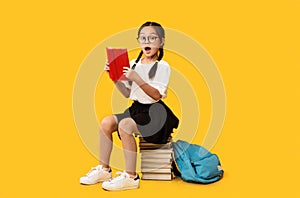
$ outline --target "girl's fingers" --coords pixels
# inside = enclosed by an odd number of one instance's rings
[[[123,67],[123,73],[125,73],[129,72],[130,68],[126,67]]]
[[[106,72],[110,72],[108,71],[110,70],[108,66],[105,66],[104,69]]]
[[[109,64],[107,60],[106,61],[104,66],[104,70],[109,71]]]
[[[105,70],[109,70],[109,64],[107,59],[104,66],[104,67]]]

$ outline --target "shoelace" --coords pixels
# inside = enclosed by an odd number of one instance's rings
[[[94,171],[99,171],[99,167],[98,166],[96,167],[92,167],[90,171],[86,174],[87,177],[91,176],[96,172]]]

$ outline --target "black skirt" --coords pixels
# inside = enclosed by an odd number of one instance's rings
[[[130,117],[136,122],[138,130],[145,141],[152,143],[161,144],[165,144],[173,131],[173,129],[178,127],[179,121],[178,119],[170,109],[163,101],[159,100],[158,102],[151,104],[142,104],[135,100],[132,106],[125,110],[124,113],[119,114],[115,114],[119,124],[122,119]]]

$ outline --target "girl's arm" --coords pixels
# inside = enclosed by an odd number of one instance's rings
[[[130,95],[130,89],[125,86],[124,83],[123,83],[119,81],[114,81],[115,84],[118,89],[124,96],[124,97],[128,98]]]
[[[140,84],[137,83],[142,90],[149,96],[155,100],[156,100],[156,101],[161,99],[162,97],[162,96],[158,90],[147,83],[143,82]]]
[[[162,98],[162,96],[158,90],[147,83],[133,70],[128,68],[124,67],[124,73],[128,79],[133,81],[149,96],[155,100],[158,100]]]

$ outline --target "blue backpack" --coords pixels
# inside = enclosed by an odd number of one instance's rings
[[[175,176],[179,177],[185,181],[189,182],[200,183],[206,184],[215,182],[221,179],[223,175],[224,171],[222,169],[219,158],[216,154],[213,154],[201,146],[194,144],[190,144],[181,140],[176,141],[178,142],[171,142],[174,150],[174,160],[173,167]]]

